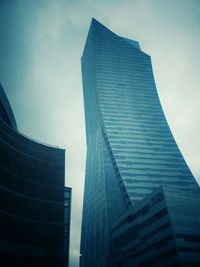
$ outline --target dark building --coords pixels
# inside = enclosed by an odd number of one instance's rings
[[[150,56],[142,51],[138,42],[118,36],[93,18],[81,60],[86,124],[87,146],[87,156],[81,242],[81,255],[80,259],[81,267],[146,266],[200,266],[200,212],[199,208],[200,196],[200,190],[198,185],[187,165],[173,137],[162,109],[157,92],[153,74]],[[157,195],[162,196],[159,203],[153,202]]]
[[[41,144],[26,137],[18,132],[16,122],[10,105],[1,85],[0,87],[0,249],[1,267],[8,267],[12,266],[29,267],[35,266],[39,267],[50,266],[55,267],[64,266],[64,257],[65,259],[65,266],[68,266],[68,258],[69,252],[63,249],[69,249],[70,200],[70,196],[64,197],[64,192],[71,194],[71,189],[64,189],[65,150]],[[64,231],[65,233],[65,242],[64,239]]]
[[[71,196],[72,192],[71,188],[67,187],[65,187],[64,192],[64,266],[67,267],[69,266],[69,254],[70,248],[69,244],[70,236],[70,230],[71,212]]]

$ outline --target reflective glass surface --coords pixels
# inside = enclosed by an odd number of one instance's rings
[[[173,137],[162,109],[157,92],[154,80],[150,56],[141,50],[138,42],[121,37],[112,32],[93,18],[86,42],[82,58],[82,72],[87,140],[87,156],[83,213],[81,247],[81,267],[114,266],[116,257],[112,251],[112,243],[110,239],[110,231],[114,223],[119,220],[122,214],[136,205],[160,186],[170,189],[167,191],[183,195],[189,190],[191,194],[198,194],[199,187],[187,165]],[[174,198],[174,206],[176,202]]]

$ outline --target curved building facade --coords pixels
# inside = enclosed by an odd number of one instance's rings
[[[162,109],[159,99],[154,79],[150,56],[141,50],[138,42],[118,36],[93,18],[81,60],[84,97],[87,143],[87,155],[84,200],[81,246],[81,267],[116,266],[148,266],[148,258],[146,259],[147,265],[139,265],[139,261],[129,265],[116,262],[116,254],[112,251],[113,245],[111,241],[111,230],[124,213],[143,203],[141,201],[160,186],[170,194],[178,196],[183,200],[188,197],[188,208],[195,208],[193,199],[186,195],[189,191],[191,196],[199,196],[199,187],[187,165],[173,137]],[[187,222],[185,226],[176,228],[179,232],[188,230],[188,234],[196,234],[200,236],[200,223],[199,218],[192,222],[184,212],[180,216]],[[175,198],[172,204],[175,216],[176,206],[180,206],[180,202]],[[197,256],[194,248],[194,257],[194,261]],[[123,246],[119,248],[123,251],[126,241]],[[120,250],[117,252],[120,259]],[[178,225],[178,220],[174,219]]]
[[[8,101],[1,87],[0,100],[0,202],[0,253],[1,263],[5,262],[3,266],[39,266],[60,266],[64,267],[64,168],[65,152],[64,150],[40,144],[24,136],[17,131],[16,123]]]
[[[17,130],[17,125],[12,109],[5,93],[1,84],[0,85],[0,119],[1,119],[12,128],[16,130]]]

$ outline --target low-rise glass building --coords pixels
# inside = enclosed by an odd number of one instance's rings
[[[159,187],[141,201],[137,203],[134,207],[124,214],[122,218],[114,224],[111,232],[112,246],[117,267],[129,267],[172,266],[176,267],[199,266],[200,258],[199,256],[200,252],[200,240],[199,229],[200,221],[199,217],[200,211],[200,193],[193,194],[189,193],[185,194],[177,194],[170,189]]]

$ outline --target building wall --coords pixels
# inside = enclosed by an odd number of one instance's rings
[[[1,84],[0,85],[0,118],[6,122],[6,123],[14,129],[17,130],[17,124],[12,110],[9,102],[5,93]]]
[[[165,188],[164,192],[170,217],[173,230],[175,236],[177,249],[178,249],[181,266],[185,267],[190,266],[200,266],[200,190],[196,193],[190,190],[186,192],[176,191],[175,192],[169,188]]]
[[[168,209],[164,193],[161,188],[157,189],[143,200],[137,203],[135,207],[124,215],[116,224],[111,231],[111,233],[116,262],[118,267],[128,267],[135,266],[133,267],[168,266],[180,266],[180,263],[178,255],[178,251]]]
[[[5,262],[5,266],[57,266],[64,266],[64,171],[65,151],[62,149],[55,148],[38,143],[24,136],[11,127],[11,125],[1,118],[0,121],[0,254],[1,262]]]
[[[160,187],[141,201],[136,204],[132,209],[127,212],[116,222],[111,231],[111,235],[114,253],[117,267],[141,266],[145,267],[170,266],[200,266],[200,191],[198,194],[188,193],[178,194],[172,190],[167,190]]]
[[[159,185],[169,185],[174,188],[179,188],[195,190],[198,186],[195,180],[183,158],[178,148],[167,123],[158,96],[153,75],[150,56],[145,53],[137,46],[111,32],[99,23],[94,21],[92,26],[93,46],[92,52],[95,84],[94,89],[96,92],[100,116],[116,162],[118,168],[128,193],[133,203],[135,203],[143,198]],[[92,88],[88,87],[85,89],[90,93]]]
[[[71,204],[72,192],[71,188],[67,187],[65,187],[64,190],[64,266],[67,267],[69,266],[69,260],[70,240],[70,230],[71,212]]]
[[[110,244],[109,231],[112,220],[121,214],[127,205],[125,198],[121,193],[121,187],[118,181],[119,177],[113,161],[110,157],[110,148],[105,136],[103,133],[103,122],[98,101],[96,86],[93,50],[93,28],[90,28],[90,30],[82,59],[83,82],[84,90],[84,95],[86,122],[87,147],[86,170],[86,174],[83,213],[82,228],[81,249],[80,266],[94,267],[107,266],[113,266],[112,252],[110,254]],[[113,207],[112,202],[117,205]]]
[[[81,267],[114,266],[116,257],[113,253],[110,232],[115,222],[119,220],[122,214],[141,201],[159,187],[168,188],[176,194],[184,194],[189,191],[193,194],[198,194],[200,188],[187,165],[173,137],[162,109],[155,84],[150,57],[140,49],[138,42],[118,36],[93,18],[81,60],[85,111],[87,143],[87,155],[83,212],[81,246]],[[191,226],[188,232],[193,231]],[[177,203],[174,202],[174,209]]]

